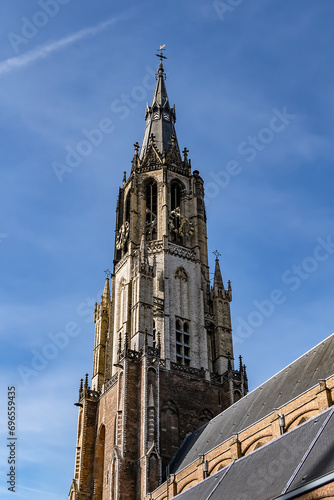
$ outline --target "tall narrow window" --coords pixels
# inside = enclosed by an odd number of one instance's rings
[[[181,365],[190,366],[190,342],[189,327],[187,322],[183,322],[178,319],[176,321],[176,362]]]
[[[127,196],[125,204],[125,219],[123,220],[130,222],[130,192]]]
[[[157,346],[156,331],[156,325],[154,320],[153,323],[153,348],[156,348]]]
[[[157,186],[156,182],[152,180],[147,184],[146,189],[146,240],[157,240]]]
[[[181,189],[179,183],[175,182],[174,181],[171,185],[171,210],[176,210],[174,209],[179,208],[180,210],[181,198]]]
[[[179,183],[175,181],[171,183],[171,213],[170,217],[171,229],[171,239],[175,242],[181,244],[183,243],[183,237],[179,232],[181,225],[180,211],[181,209],[181,188]]]

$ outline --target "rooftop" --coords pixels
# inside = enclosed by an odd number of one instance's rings
[[[272,413],[274,411],[318,384],[319,380],[327,379],[334,374],[334,333],[326,339],[289,365],[267,381],[221,413],[195,432],[187,437],[173,459],[170,465],[170,473],[175,473],[187,466],[199,457],[231,438],[233,434],[239,433]]]

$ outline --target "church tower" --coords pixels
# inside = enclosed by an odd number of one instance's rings
[[[78,405],[79,410],[75,473],[69,496],[70,500],[137,500],[146,498],[168,475],[168,465],[188,433],[193,432],[248,392],[246,372],[241,360],[237,371],[234,367],[230,306],[232,295],[231,282],[225,289],[217,253],[213,284],[210,284],[203,180],[197,170],[192,171],[187,149],[180,151],[175,129],[176,114],[167,95],[163,62],[164,57],[161,50],[156,86],[151,106],[147,106],[145,116],[146,125],[142,145],[135,144],[130,176],[124,175],[117,202],[114,261],[113,273],[107,277],[101,303],[95,307],[95,342],[91,388],[87,375],[80,385]]]

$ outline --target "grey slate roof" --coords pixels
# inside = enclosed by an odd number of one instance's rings
[[[176,133],[174,124],[176,120],[175,109],[170,107],[169,101],[165,84],[165,77],[166,77],[162,63],[161,62],[158,72],[157,82],[152,101],[151,107],[147,106],[145,117],[146,125],[144,136],[140,152],[140,160],[144,157],[150,142],[150,138],[151,134],[154,134],[155,145],[156,145],[160,153],[168,150],[171,144],[171,137],[174,135],[178,151],[179,149],[176,137]],[[155,113],[158,113],[158,118],[155,118]]]
[[[302,486],[307,488],[316,479],[334,471],[334,452],[333,447],[334,425],[334,406],[289,432],[240,459],[193,487],[174,497],[181,500],[269,500],[277,498],[284,493],[291,492],[291,499],[295,496],[293,492],[298,490]]]
[[[262,385],[254,390],[217,416],[194,433],[187,437],[170,464],[170,472],[174,473],[182,469],[194,461],[201,455],[206,453],[230,438],[233,434],[238,433],[270,414],[275,408],[279,408],[299,395],[317,385],[320,379],[326,379],[334,374],[334,334],[333,334],[282,370]]]

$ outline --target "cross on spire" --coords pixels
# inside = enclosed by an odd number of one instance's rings
[[[217,250],[212,253],[216,256],[216,260],[219,260],[219,258],[221,255],[218,250]]]
[[[167,50],[165,48],[165,44],[159,47],[161,48],[157,50],[161,52],[156,54],[156,56],[160,58],[160,62],[162,65],[162,60],[165,59],[167,59],[167,57],[163,55],[163,51]]]
[[[105,270],[104,273],[105,273],[107,278],[109,279],[110,278],[112,273],[111,272],[109,269]]]

